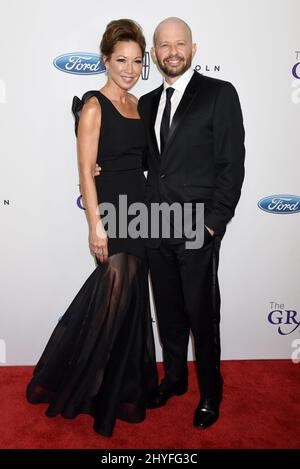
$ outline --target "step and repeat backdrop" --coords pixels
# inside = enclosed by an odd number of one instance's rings
[[[293,359],[296,363],[300,357],[300,245],[300,39],[299,30],[300,2],[296,0],[243,0],[185,1],[173,0],[142,2],[136,0],[105,2],[99,0],[71,1],[43,0],[2,0],[0,6],[0,116],[1,280],[0,364],[5,365],[30,365],[36,362],[57,322],[96,265],[88,247],[88,228],[80,194],[75,135],[71,105],[74,94],[80,97],[85,91],[102,87],[106,80],[105,72],[99,60],[99,42],[107,23],[112,19],[131,18],[142,24],[147,40],[147,53],[142,77],[133,91],[138,97],[161,84],[161,77],[150,57],[153,30],[160,21],[169,16],[180,16],[191,26],[198,49],[192,66],[201,73],[232,82],[238,91],[243,111],[246,134],[246,174],[241,198],[234,218],[229,224],[221,249],[220,266],[222,359]],[[153,307],[154,329],[157,348],[157,360],[162,360]],[[188,357],[194,356],[191,345]]]

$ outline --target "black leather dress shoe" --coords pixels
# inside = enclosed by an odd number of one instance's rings
[[[201,429],[205,429],[209,427],[217,421],[219,417],[219,402],[216,400],[210,398],[201,400],[195,411],[193,423],[194,426]]]
[[[148,409],[152,409],[160,407],[165,405],[170,398],[176,395],[178,396],[182,395],[186,393],[188,389],[188,385],[186,381],[169,386],[164,386],[160,385],[157,392],[152,395],[152,396],[148,398],[146,406]]]

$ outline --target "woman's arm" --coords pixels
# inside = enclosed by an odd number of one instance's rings
[[[81,112],[78,130],[78,161],[81,191],[89,227],[89,240],[90,248],[99,258],[101,262],[107,260],[108,253],[107,250],[107,236],[102,226],[98,205],[97,195],[94,178],[94,170],[96,162],[101,122],[101,110],[99,102],[97,98],[91,97],[84,105]],[[99,254],[99,250],[102,250],[102,255]]]

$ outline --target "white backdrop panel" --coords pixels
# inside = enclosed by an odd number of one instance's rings
[[[147,4],[136,0],[105,2],[90,0],[83,2],[49,0],[39,1],[2,0],[0,6],[0,75],[1,229],[1,288],[0,360],[3,364],[24,365],[36,362],[53,328],[85,280],[96,266],[88,248],[88,231],[84,213],[75,203],[79,195],[76,145],[71,107],[72,98],[90,89],[99,89],[105,81],[105,75],[78,76],[61,72],[53,66],[53,59],[62,54],[77,51],[98,52],[98,43],[107,23],[112,19],[127,17],[137,20],[144,27],[149,51],[155,25],[169,15],[182,17],[191,25],[198,48],[193,66],[201,66],[202,73],[231,81],[237,88],[243,110],[246,133],[246,176],[241,199],[223,242],[220,261],[220,282],[222,297],[222,359],[290,358],[292,350],[292,341],[298,338],[300,327],[290,334],[280,336],[277,325],[268,322],[268,315],[272,309],[294,310],[294,320],[285,325],[286,331],[292,330],[300,319],[299,268],[299,214],[277,215],[260,210],[256,204],[261,198],[275,194],[299,195],[300,147],[299,117],[300,103],[300,77],[292,77],[291,68],[297,61],[296,50],[300,49],[299,30],[300,3],[296,0],[219,0],[205,1],[154,0]],[[149,79],[140,81],[133,91],[138,96],[160,85],[162,79],[152,62]],[[157,359],[161,361],[161,351],[154,323],[157,346]],[[270,301],[282,305],[271,309]]]

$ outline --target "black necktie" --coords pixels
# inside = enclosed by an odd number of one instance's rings
[[[171,98],[175,90],[174,88],[170,87],[169,86],[166,90],[166,102],[164,110],[162,117],[160,131],[160,142],[161,154],[163,154],[169,131],[170,124],[171,102]]]

